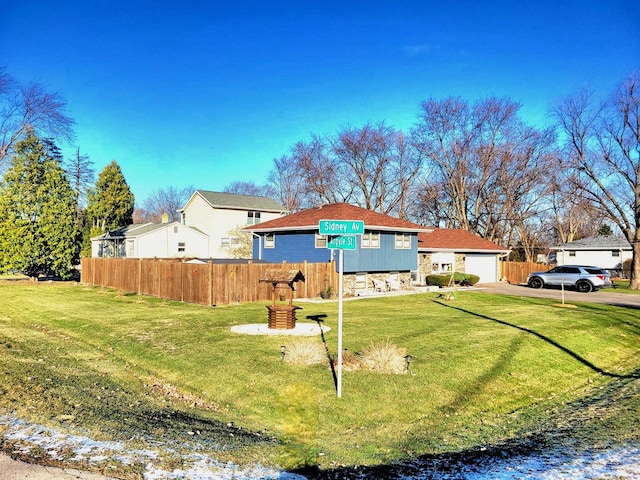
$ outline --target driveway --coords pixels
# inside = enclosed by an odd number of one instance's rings
[[[564,289],[564,296],[565,302],[579,302],[602,303],[633,308],[640,308],[640,294],[617,293],[616,289],[610,288],[588,293],[580,293],[572,290]],[[499,294],[504,294],[527,297],[544,298],[556,300],[561,303],[563,293],[560,288],[550,288],[534,289],[522,284],[518,285],[503,283],[495,283],[493,284],[480,284],[476,286],[476,290]]]

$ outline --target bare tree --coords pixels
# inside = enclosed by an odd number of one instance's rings
[[[295,159],[291,156],[284,155],[273,160],[274,166],[270,172],[268,178],[270,184],[276,192],[275,197],[285,208],[288,212],[295,212],[301,210],[303,206],[304,185],[303,176],[299,170]]]
[[[310,141],[306,142],[299,141],[293,148],[291,154],[304,181],[305,187],[304,194],[305,198],[304,205],[311,206],[328,203],[348,202],[352,192],[344,189],[341,173],[335,160],[331,155],[327,141],[318,136],[314,135]]]
[[[81,148],[77,147],[75,155],[70,159],[66,161],[64,166],[76,196],[78,208],[86,205],[88,193],[92,187],[95,181],[95,170],[93,164],[88,155],[79,153]]]
[[[346,128],[339,132],[332,148],[333,160],[342,178],[352,201],[364,208],[387,214],[393,212],[404,219],[408,213],[408,196],[411,191],[410,186],[421,170],[421,157],[411,143],[407,142],[404,135],[381,122],[376,125],[367,124],[358,129]]]
[[[273,187],[267,184],[263,185],[259,185],[251,181],[235,181],[223,188],[224,192],[247,195],[257,196],[274,197],[275,193]]]
[[[440,209],[429,216],[449,227],[462,228],[495,242],[509,244],[519,238],[525,238],[524,230],[539,213],[547,187],[540,174],[546,171],[551,158],[549,152],[555,141],[552,130],[538,130],[523,123],[518,116],[519,104],[506,99],[489,98],[478,102],[472,106],[457,97],[441,100],[428,100],[422,104],[419,121],[412,133],[414,141],[426,158],[431,177],[424,184],[437,190],[432,193],[422,193],[422,198],[428,202],[424,207]]]
[[[66,102],[60,94],[47,92],[43,86],[36,82],[23,86],[19,85],[14,78],[5,72],[0,70],[0,167],[12,153],[17,141],[25,137],[28,129],[32,129],[35,134],[42,138],[52,138],[58,141],[72,141],[74,121],[65,114]]]
[[[158,223],[162,221],[163,214],[166,214],[170,222],[179,221],[180,217],[179,211],[184,205],[195,189],[191,186],[180,189],[174,186],[170,186],[165,188],[161,188],[154,191],[144,200],[142,207],[136,210],[135,219],[136,223],[145,223],[147,222]]]
[[[630,275],[630,285],[632,289],[640,289],[640,88],[640,74],[636,72],[623,80],[606,101],[601,104],[595,102],[592,95],[585,91],[581,91],[569,97],[554,109],[554,113],[565,139],[567,167],[575,169],[574,189],[618,226],[633,248],[633,256]]]
[[[421,167],[421,158],[414,146],[402,133],[387,126],[383,123],[375,125],[367,124],[361,128],[342,128],[335,137],[323,138],[314,134],[310,140],[296,143],[290,154],[275,160],[269,179],[275,187],[282,202],[292,211],[325,203],[349,202],[370,210],[394,214],[403,218],[409,217],[412,207],[412,187]]]
[[[552,217],[551,223],[554,234],[555,241],[562,243],[568,243],[580,238],[596,234],[596,226],[601,225],[604,219],[601,211],[579,194],[580,190],[575,187],[581,182],[577,170],[568,167],[566,163],[560,162],[550,171],[550,191],[549,200]]]

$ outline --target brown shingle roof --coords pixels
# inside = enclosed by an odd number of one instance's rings
[[[420,233],[418,237],[418,250],[437,250],[460,251],[506,252],[510,249],[508,249],[482,238],[479,236],[462,229],[449,229],[437,228],[431,233]]]
[[[357,220],[364,221],[365,229],[370,230],[414,231],[429,231],[433,229],[407,221],[345,203],[335,203],[312,208],[299,212],[245,228],[245,230],[258,231],[301,230],[311,230],[318,229],[320,220]]]

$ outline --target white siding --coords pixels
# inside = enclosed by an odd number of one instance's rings
[[[208,251],[208,242],[206,236],[189,228],[175,223],[168,225],[164,228],[146,234],[138,238],[137,258],[172,258],[195,257],[205,257]],[[180,243],[184,243],[184,251],[180,251]]]
[[[220,208],[214,208],[205,200],[199,195],[195,195],[187,205],[183,208],[184,222],[185,225],[195,227],[205,233],[209,236],[209,248],[207,257],[216,258],[231,258],[230,249],[221,247],[222,238],[231,237],[230,232],[239,226],[243,227],[247,226],[248,210],[244,209]],[[262,222],[278,218],[282,215],[274,212],[264,212],[260,211]]]
[[[632,251],[621,251],[616,250],[619,256],[614,256],[611,250],[582,250],[572,251],[576,254],[572,257],[569,250],[557,252],[557,265],[575,264],[582,265],[591,265],[609,269],[617,269],[621,268],[621,264],[628,259],[632,258]]]

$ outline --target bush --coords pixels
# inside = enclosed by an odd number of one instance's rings
[[[437,275],[428,275],[426,278],[426,284],[432,286],[445,287],[449,285],[451,274],[441,274]],[[475,285],[479,280],[479,276],[470,274],[467,274],[459,272],[454,272],[454,284],[464,284]]]
[[[632,259],[628,259],[623,262],[622,267],[622,274],[623,278],[630,278],[631,274],[631,267]]]

